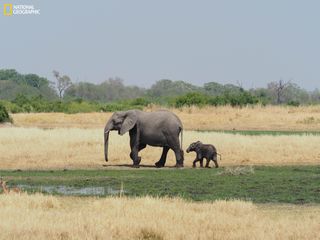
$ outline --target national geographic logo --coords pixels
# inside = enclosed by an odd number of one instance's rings
[[[3,11],[4,16],[11,16],[13,12],[12,4],[4,4]]]
[[[21,15],[40,15],[40,9],[37,9],[33,6],[35,5],[15,5],[8,3],[7,3],[3,5],[3,12],[4,16]]]

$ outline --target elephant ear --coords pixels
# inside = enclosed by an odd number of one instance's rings
[[[195,148],[197,152],[199,151],[200,152],[201,151],[200,147],[202,144],[202,142],[201,141],[197,141],[195,144]]]
[[[134,127],[137,121],[137,114],[133,111],[128,111],[125,115],[125,117],[120,130],[119,132],[121,136],[122,135],[124,134]]]

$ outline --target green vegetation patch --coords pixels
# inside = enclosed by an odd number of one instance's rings
[[[0,123],[7,122],[12,122],[12,121],[5,107],[5,106],[0,103]]]
[[[0,175],[3,179],[8,181],[9,186],[19,186],[29,192],[42,191],[49,187],[72,188],[80,190],[82,189],[101,188],[106,189],[99,196],[122,193],[127,196],[161,196],[180,197],[191,200],[198,201],[209,201],[219,199],[236,199],[249,200],[258,203],[291,203],[295,204],[312,203],[320,203],[320,166],[296,166],[274,167],[261,166],[259,167],[234,167],[235,169],[226,168],[212,169],[176,169],[172,168],[156,169],[147,169],[143,167],[139,169],[101,170],[30,171],[0,171]],[[80,191],[74,191],[75,195],[82,195]],[[50,193],[57,194],[62,194],[60,191]]]

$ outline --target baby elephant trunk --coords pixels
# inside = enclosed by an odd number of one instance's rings
[[[187,154],[188,153],[190,152],[190,148],[189,146],[186,150]]]

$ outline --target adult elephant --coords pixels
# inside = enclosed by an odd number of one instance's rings
[[[176,167],[183,167],[182,135],[183,127],[179,118],[172,112],[164,110],[153,112],[145,112],[138,110],[125,111],[115,112],[108,121],[104,130],[104,146],[105,160],[108,161],[108,152],[109,132],[116,129],[120,135],[122,135],[129,131],[131,152],[130,157],[133,162],[133,167],[138,167],[142,158],[138,156],[138,152],[146,147],[147,145],[159,147],[164,147],[159,161],[155,163],[155,167],[164,167],[169,149],[174,151],[176,159]],[[179,140],[179,135],[181,131],[181,146]]]

